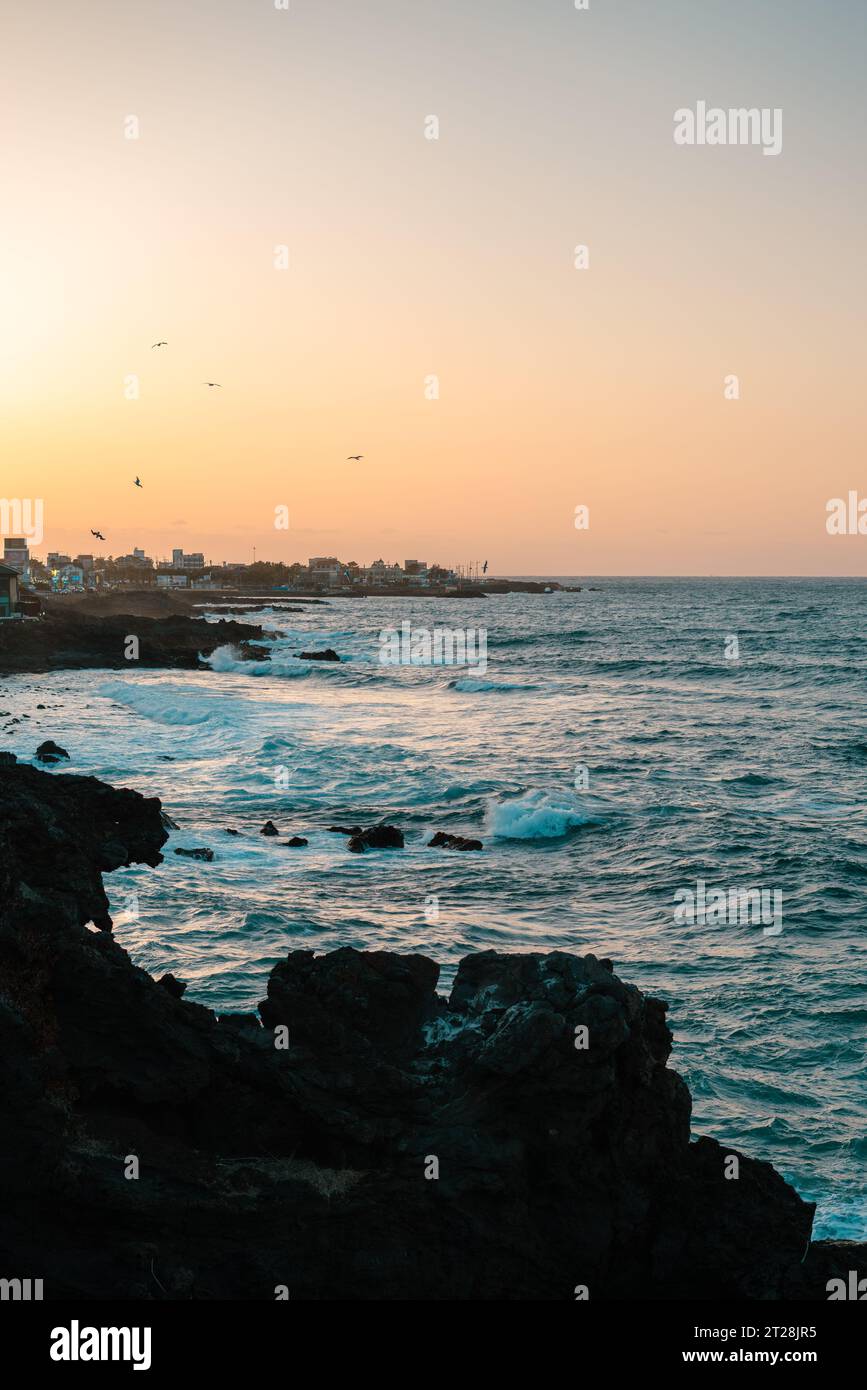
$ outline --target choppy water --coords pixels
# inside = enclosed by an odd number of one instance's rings
[[[867,581],[597,580],[581,593],[461,600],[349,599],[296,616],[265,610],[254,618],[281,632],[272,663],[239,663],[221,651],[211,673],[82,672],[0,682],[0,709],[31,718],[5,728],[0,745],[29,758],[42,738],[54,737],[72,752],[72,768],[158,795],[177,822],[161,868],[121,870],[108,879],[118,938],[152,972],[170,970],[189,982],[189,997],[222,1009],[251,1008],[264,994],[267,971],[288,949],[351,946],[423,951],[441,961],[445,985],[463,953],[480,949],[562,949],[611,956],[621,976],[670,1001],[676,1065],[694,1094],[694,1127],[768,1160],[819,1205],[816,1234],[867,1239],[865,1085],[867,666],[863,629]],[[485,673],[380,665],[378,633],[407,619],[421,627],[485,628],[489,667]],[[675,892],[699,881],[725,889],[761,887],[782,892],[783,928],[777,935],[755,925],[674,922]],[[405,830],[406,850],[355,855],[325,826],[384,818]],[[424,847],[435,829],[483,836],[483,854],[456,854]],[[256,833],[266,818],[311,842],[296,851]],[[345,658],[339,665],[298,662],[290,653],[331,645]],[[211,865],[176,857],[177,845],[213,847]],[[738,636],[739,661],[725,656],[729,636]],[[576,769],[583,766],[590,785],[576,788]]]

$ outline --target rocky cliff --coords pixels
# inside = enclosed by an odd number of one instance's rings
[[[135,966],[111,933],[102,874],[132,861],[158,866],[165,837],[158,801],[87,778],[37,771],[0,754],[0,1185],[0,1265],[4,1274],[44,1278],[46,1296],[274,1299],[276,1287],[305,1299],[573,1299],[582,1287],[591,1299],[715,1297],[824,1299],[827,1278],[867,1268],[863,1246],[810,1244],[812,1210],[771,1167],[709,1139],[689,1140],[690,1098],[682,1079],[667,1066],[671,1045],[665,1005],[617,978],[609,962],[589,956],[482,953],[463,959],[449,998],[437,994],[438,965],[424,957],[377,952],[290,953],[271,973],[259,1015],[216,1016]]]

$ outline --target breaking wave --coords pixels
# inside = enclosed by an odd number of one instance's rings
[[[209,658],[205,658],[214,672],[281,678],[303,677],[309,674],[314,665],[323,664],[305,661],[289,656],[260,661],[243,659],[238,656],[236,647],[226,645],[215,649]]]
[[[565,837],[570,831],[599,819],[572,799],[562,795],[555,795],[539,791],[529,791],[504,802],[488,802],[488,832],[501,839],[551,839]]]
[[[539,688],[535,685],[510,682],[494,681],[476,677],[465,676],[448,682],[448,688],[464,693],[525,692]]]
[[[100,686],[98,693],[144,718],[160,723],[179,727],[203,725],[215,720],[221,723],[230,723],[232,716],[225,699],[216,694],[201,694],[191,699],[189,686],[166,684],[135,684],[116,681]]]

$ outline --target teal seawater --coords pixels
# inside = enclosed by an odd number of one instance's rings
[[[352,946],[424,952],[442,963],[445,988],[461,955],[473,950],[565,950],[610,956],[622,977],[669,1001],[675,1065],[692,1089],[694,1129],[768,1160],[819,1206],[816,1235],[867,1239],[866,1107],[867,655],[863,633],[867,580],[592,580],[580,592],[465,600],[346,599],[296,615],[265,610],[257,619],[276,632],[271,663],[244,663],[222,650],[208,673],[87,672],[9,679],[0,688],[5,746],[28,759],[42,738],[54,737],[72,753],[72,768],[160,797],[181,828],[172,833],[162,866],[119,871],[108,879],[118,938],[140,964],[188,980],[188,996],[220,1009],[250,1009],[263,996],[267,972],[289,949]],[[380,664],[379,632],[407,621],[418,627],[485,628],[489,663],[485,672]],[[755,923],[676,922],[675,893],[702,880],[710,887],[779,890],[783,928],[774,935]],[[326,826],[385,818],[405,830],[406,850],[355,855]],[[462,855],[425,848],[438,828],[484,838],[484,853]],[[257,833],[266,819],[311,841],[296,851]],[[331,645],[344,659],[339,665],[300,662],[292,653]],[[177,845],[213,847],[212,865],[176,857]],[[725,656],[737,636],[739,660]]]

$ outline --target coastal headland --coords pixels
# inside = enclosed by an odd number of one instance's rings
[[[306,594],[282,592],[261,593],[245,590],[160,590],[152,587],[139,590],[127,589],[39,596],[40,615],[0,623],[0,675],[48,672],[59,669],[130,669],[130,659],[127,638],[137,638],[135,665],[144,669],[205,669],[205,659],[219,646],[238,646],[241,656],[249,654],[249,645],[268,635],[260,625],[237,621],[232,617],[267,607],[279,612],[299,613],[353,596],[336,594],[325,600],[320,592]],[[486,593],[545,592],[542,584],[521,584],[516,589],[492,584],[486,590],[466,588],[446,595],[425,589],[369,590],[368,595],[395,598],[478,598]],[[206,611],[219,614],[219,622],[209,622],[202,614]]]
[[[0,675],[46,672],[61,669],[130,669],[129,637],[135,637],[135,665],[140,668],[193,669],[205,667],[202,659],[224,644],[239,645],[264,637],[263,627],[224,619],[214,623],[172,604],[163,606],[163,595],[149,595],[139,603],[125,595],[123,604],[101,603],[101,595],[74,605],[63,599],[48,603],[41,617],[0,623]]]

